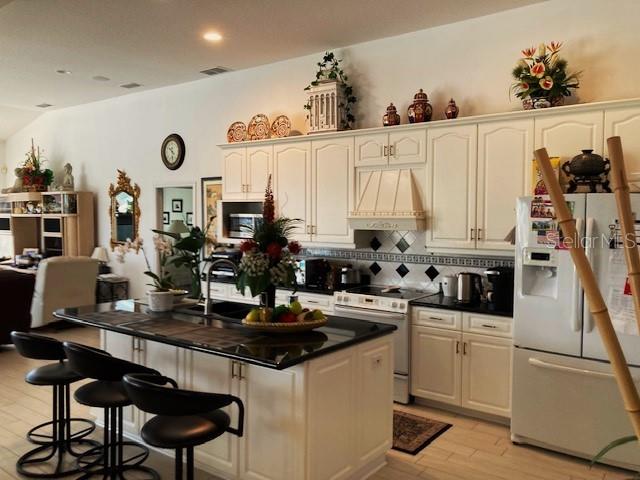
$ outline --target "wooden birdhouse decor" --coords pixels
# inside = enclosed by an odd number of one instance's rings
[[[339,82],[335,80],[321,81],[316,86],[312,86],[308,91],[309,119],[309,133],[328,132],[333,132],[341,130],[346,123],[346,115],[344,89],[343,85]]]

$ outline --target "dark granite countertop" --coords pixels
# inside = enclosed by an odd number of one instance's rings
[[[302,293],[302,292],[307,293],[319,294],[324,295],[333,296],[335,290],[329,289],[325,289],[311,288],[304,286],[298,286],[296,291]],[[212,283],[216,283],[235,284],[235,280],[231,277],[219,276],[218,277],[212,276],[211,281]],[[293,288],[285,287],[276,287],[280,290],[294,291]]]
[[[446,309],[490,315],[509,317],[513,316],[513,311],[500,311],[492,310],[486,302],[477,302],[469,304],[464,304],[458,303],[455,297],[447,297],[441,294],[433,294],[433,295],[417,299],[410,302],[412,306]]]
[[[395,326],[334,316],[329,316],[327,325],[309,332],[285,334],[264,334],[247,329],[236,321],[226,321],[221,315],[208,318],[178,311],[159,313],[148,312],[147,307],[130,300],[124,300],[111,303],[61,309],[55,312],[56,317],[75,323],[91,326],[180,347],[196,350],[274,369],[284,369],[317,357],[394,332]]]

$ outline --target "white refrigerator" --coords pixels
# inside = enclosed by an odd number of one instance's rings
[[[612,373],[605,350],[591,316],[565,241],[559,235],[549,197],[543,196],[518,198],[515,263],[514,352],[511,435],[514,442],[531,444],[583,457],[590,458],[612,440],[633,433]],[[631,298],[626,287],[626,269],[614,194],[570,194],[566,199],[573,213],[580,236],[613,319],[616,330],[637,386],[640,386],[640,340],[635,323]],[[640,468],[640,445],[629,444],[609,452],[606,459],[610,464]],[[632,208],[640,220],[640,194],[632,194]],[[640,236],[640,222],[637,228]]]

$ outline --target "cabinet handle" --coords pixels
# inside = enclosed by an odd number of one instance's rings
[[[314,304],[319,304],[319,302],[315,300],[311,299],[307,299],[306,301],[305,299],[305,303]]]
[[[440,317],[429,316],[428,318],[431,320],[440,321],[444,321],[444,319]]]
[[[389,148],[389,155],[391,156],[395,156],[395,145],[390,145]]]
[[[478,228],[477,231],[477,239],[480,240],[482,239],[482,229]]]
[[[388,155],[388,147],[386,144],[384,147],[384,156],[387,157]]]
[[[306,233],[309,234],[311,233],[310,228],[310,227],[308,224],[306,227]]]
[[[313,234],[317,234],[317,226],[313,225],[311,227],[311,233]]]
[[[467,342],[463,342],[463,355],[466,355],[467,353]]]
[[[482,327],[487,328],[496,329],[497,327],[496,325],[486,324],[482,324]]]
[[[476,239],[474,234],[475,230],[474,228],[471,228],[470,231],[471,240],[475,240]]]
[[[238,377],[240,380],[244,380],[246,377],[243,373],[245,364],[241,363],[238,363],[239,367],[239,373]]]
[[[459,354],[460,352],[460,341],[456,341],[456,354]]]
[[[236,361],[232,361],[231,364],[231,377],[232,379],[237,377],[236,371],[236,367],[237,363]]]

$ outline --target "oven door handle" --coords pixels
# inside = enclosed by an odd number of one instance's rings
[[[392,312],[386,312],[373,310],[369,310],[361,308],[355,307],[351,307],[340,305],[334,305],[334,314],[344,313],[348,315],[348,314],[352,313],[358,315],[357,319],[360,319],[364,316],[378,319],[383,320],[395,320],[400,321],[405,320],[406,316],[405,314]]]

